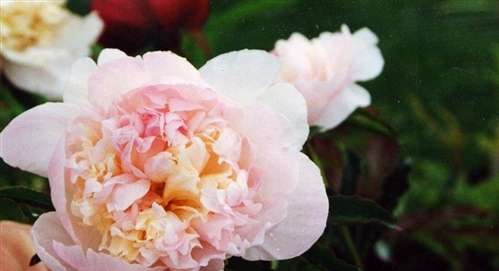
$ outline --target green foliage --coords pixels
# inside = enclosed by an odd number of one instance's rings
[[[23,187],[5,187],[0,189],[0,220],[11,220],[24,223],[33,223],[41,214],[55,210],[51,202],[49,195],[42,193]]]
[[[363,199],[357,196],[333,196],[329,198],[331,207],[330,223],[337,224],[360,224],[374,222],[380,223],[389,227],[394,227],[395,220],[391,214],[373,201],[367,199]]]
[[[19,203],[23,203],[35,206],[49,210],[55,210],[50,199],[49,195],[42,193],[23,187],[6,187],[0,189],[0,198],[4,198],[9,199],[15,201]]]

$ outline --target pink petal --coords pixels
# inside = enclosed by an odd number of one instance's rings
[[[362,87],[356,84],[351,84],[338,92],[325,108],[318,119],[313,123],[327,129],[335,127],[343,121],[353,112],[359,107],[364,107],[368,106],[371,102],[371,98],[369,93]]]
[[[267,232],[264,243],[260,246],[249,249],[244,257],[250,260],[259,260],[289,259],[300,255],[309,249],[318,239],[322,234],[325,228],[328,214],[329,204],[322,178],[318,167],[307,157],[301,153],[300,164],[300,181],[294,192],[288,197],[289,203],[286,218],[269,231]]]
[[[307,119],[307,106],[304,98],[293,85],[285,83],[278,83],[268,88],[268,89],[257,99],[267,105],[271,108],[284,116],[287,121],[287,132],[285,132],[290,138],[293,147],[298,150],[302,150],[301,149],[308,136],[309,130]]]
[[[300,162],[297,156],[302,154],[292,150],[285,149],[281,150],[273,150],[269,149],[267,150],[261,150],[257,154],[255,166],[258,170],[258,175],[261,180],[261,185],[260,192],[263,198],[271,198],[275,195],[282,194],[288,194],[295,190],[297,184],[300,180],[299,171]],[[286,169],[284,170],[275,170],[277,169]]]
[[[196,68],[189,63],[186,59],[179,56],[171,52],[163,52],[157,51],[153,52],[147,53],[143,56],[144,66],[152,81],[159,82],[163,81],[165,77],[174,77],[188,81],[194,81],[198,82],[201,81],[201,77],[199,73]]]
[[[92,104],[105,109],[122,95],[132,90],[145,85],[149,82],[149,78],[143,67],[141,58],[124,57],[98,66],[95,72],[90,76],[88,84],[89,90],[89,99]]]
[[[52,158],[49,164],[49,170],[48,174],[51,191],[51,198],[58,215],[59,221],[66,231],[72,238],[75,242],[77,239],[71,222],[70,215],[68,206],[69,202],[67,198],[66,188],[65,169],[65,142],[64,137],[59,141],[55,150]]]
[[[150,181],[146,180],[139,180],[129,184],[123,184],[117,185],[113,192],[111,200],[107,205],[108,210],[111,211],[115,210],[120,211],[126,210],[129,207],[137,200],[143,197],[149,191],[150,185]]]
[[[204,267],[203,267],[199,270],[204,271],[223,271],[224,269],[224,260],[220,259],[214,259],[209,262],[208,266]]]
[[[37,254],[43,262],[45,264],[53,271],[59,271],[74,270],[67,265],[60,261],[52,245],[54,240],[55,241],[68,245],[75,244],[62,226],[55,212],[50,212],[48,213],[42,214],[34,224],[32,230],[32,235],[34,244]]]
[[[37,253],[44,263],[53,271],[71,271],[75,270],[82,271],[114,271],[118,270],[123,271],[159,271],[163,268],[148,268],[138,264],[130,264],[118,258],[88,249],[85,254],[83,248],[73,243],[70,237],[66,234],[65,230],[60,223],[55,212],[51,212],[41,215],[32,228],[32,235]]]
[[[50,184],[52,201],[56,210],[59,222],[64,228],[66,233],[70,236],[74,243],[76,243],[86,247],[94,247],[98,245],[100,240],[100,235],[94,228],[82,225],[79,222],[75,221],[77,219],[68,211],[70,210],[69,205],[72,193],[71,189],[72,185],[66,186],[65,167],[65,143],[64,138],[59,141],[49,165],[49,171],[48,175]]]
[[[67,123],[80,112],[79,108],[73,105],[58,103],[46,103],[31,109],[23,113],[10,122],[0,135],[0,155],[7,164],[46,177],[48,172],[48,165],[54,151],[57,143],[64,133]]]
[[[95,105],[105,109],[112,103],[117,100],[124,94],[140,87],[150,86],[183,82],[201,82],[200,76],[196,69],[188,62],[184,59],[170,52],[155,52],[145,54],[143,58],[137,57],[134,58],[125,56],[119,51],[112,51],[106,50],[100,61],[96,71],[91,76],[89,82],[89,92],[90,102]]]
[[[148,268],[139,264],[131,264],[122,260],[122,259],[105,254],[96,252],[90,248],[85,254],[80,246],[66,246],[58,242],[54,242],[53,247],[58,257],[68,265],[79,271],[118,271],[159,271],[163,268]]]
[[[273,56],[265,51],[257,50],[246,50],[236,51],[220,55],[208,61],[200,70],[203,79],[213,86],[215,91],[222,95],[229,97],[241,104],[245,104],[252,103],[269,86],[276,81],[280,67],[279,61]]]

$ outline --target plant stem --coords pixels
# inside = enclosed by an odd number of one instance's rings
[[[361,269],[363,269],[363,264],[356,247],[352,239],[351,234],[347,226],[341,226],[340,229],[341,235],[342,235],[351,254],[356,265]]]

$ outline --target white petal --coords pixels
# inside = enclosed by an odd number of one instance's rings
[[[128,57],[125,53],[120,50],[116,49],[105,49],[101,51],[98,57],[97,63],[100,65],[122,58],[124,58]]]
[[[269,86],[277,79],[278,74],[280,67],[279,61],[273,56],[265,51],[257,50],[245,50],[232,52],[220,55],[207,62],[200,70],[202,78],[213,86],[216,91],[242,104],[247,104],[252,102]]]
[[[244,258],[251,260],[260,260],[289,259],[301,255],[311,247],[319,238],[322,234],[326,226],[329,206],[324,184],[318,168],[310,159],[301,153],[300,181],[295,190],[289,197],[288,213],[285,219],[267,232],[264,243],[260,246],[249,249]]]
[[[73,105],[58,103],[46,103],[26,111],[10,122],[0,135],[0,155],[7,164],[43,176],[47,176],[48,165],[56,146],[64,131],[69,120],[70,120],[79,113],[79,108]]]
[[[91,45],[95,42],[102,31],[103,27],[103,21],[93,12],[82,18],[73,14],[70,19],[59,32],[54,43],[54,47],[61,48],[68,51],[72,55],[76,57],[89,55]]]
[[[304,98],[296,88],[289,84],[285,83],[278,83],[267,89],[258,99],[260,101],[269,106],[276,111],[284,115],[289,122],[289,128],[286,134],[290,137],[294,147],[298,150],[302,150],[301,149],[308,136],[309,128],[307,121],[307,106]]]
[[[96,68],[96,64],[92,59],[88,58],[81,58],[75,62],[72,66],[70,74],[64,88],[63,99],[65,103],[71,103],[83,105],[89,105],[88,96],[88,82],[90,75],[94,72]]]
[[[354,81],[364,81],[372,79],[378,76],[382,71],[384,64],[384,60],[380,50],[377,46],[378,37],[373,32],[366,28],[359,30],[353,34],[353,43],[352,45],[353,55],[351,67],[351,76]]]
[[[356,31],[353,35],[354,38],[358,40],[363,42],[368,45],[375,45],[377,44],[379,40],[377,36],[368,28],[365,28],[365,27]]]
[[[28,59],[23,56],[18,57],[21,62],[16,62],[9,60],[5,61],[4,69],[6,77],[16,86],[27,91],[43,95],[50,99],[60,99],[62,95],[62,87],[67,75],[64,71],[65,68],[71,65],[74,59],[68,55],[60,52],[54,52],[54,54],[50,54],[46,50],[44,54],[37,55],[32,58]],[[37,62],[44,62],[42,64]],[[27,62],[32,61],[32,63]]]
[[[333,128],[340,124],[342,122],[359,107],[364,107],[369,106],[371,102],[371,98],[369,92],[362,87],[356,84],[352,84],[341,90],[330,102],[317,120],[313,124],[321,127],[326,130]]]

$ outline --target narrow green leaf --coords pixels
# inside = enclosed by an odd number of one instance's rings
[[[357,110],[353,115],[346,120],[346,123],[349,124],[360,127],[364,129],[372,132],[390,137],[397,137],[397,132],[389,125],[380,119],[363,110]]]
[[[54,209],[49,195],[39,192],[24,187],[16,186],[12,187],[6,187],[0,189],[0,197],[8,199],[18,203],[24,203],[38,208],[42,208],[49,211],[55,210]]]
[[[361,198],[357,196],[347,196],[339,195],[330,197],[330,222],[334,224],[339,224],[343,225],[348,224],[361,224],[375,222],[380,223],[389,227],[394,228],[394,224],[395,220],[391,214],[391,213],[379,206],[378,204],[371,200]]]

